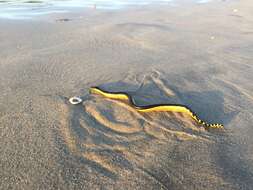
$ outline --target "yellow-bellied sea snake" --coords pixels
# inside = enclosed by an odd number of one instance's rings
[[[134,107],[137,111],[142,112],[151,112],[155,111],[164,112],[172,112],[185,113],[192,117],[195,121],[201,125],[202,125],[207,129],[213,128],[217,128],[220,129],[224,127],[222,124],[210,124],[205,122],[198,117],[190,108],[185,105],[175,104],[158,104],[142,106],[136,104],[134,100],[131,95],[126,92],[111,92],[104,90],[99,87],[91,87],[90,89],[90,93],[92,94],[96,94],[101,95],[107,98],[114,99],[123,100],[127,100],[133,108]]]

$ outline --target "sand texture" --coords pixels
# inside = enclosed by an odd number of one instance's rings
[[[172,7],[150,7],[109,12],[96,10],[85,13],[82,17],[72,14],[52,17],[37,21],[12,21],[0,20],[0,189],[130,189],[211,190],[253,190],[253,184],[253,66],[253,6],[250,0],[229,2],[225,1],[207,4]],[[204,120],[213,123],[224,123],[225,130],[206,130],[187,115],[167,112],[140,113],[124,101],[109,99],[96,95],[89,94],[89,87],[98,85],[109,91],[124,91],[130,93],[140,105],[164,103],[186,104]],[[76,95],[85,99],[81,105],[70,105],[68,98]],[[68,21],[61,22],[57,20],[67,18]]]

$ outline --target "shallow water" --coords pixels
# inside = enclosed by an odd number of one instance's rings
[[[33,18],[37,16],[55,13],[59,13],[73,11],[74,8],[78,8],[82,7],[87,8],[106,9],[115,10],[132,6],[142,6],[151,4],[164,5],[174,5],[179,0],[0,0],[0,18],[17,19],[28,19]],[[190,0],[197,3],[206,3],[212,0]]]

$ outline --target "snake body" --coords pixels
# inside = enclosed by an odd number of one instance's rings
[[[207,129],[213,128],[220,129],[224,127],[222,124],[210,124],[200,119],[190,108],[185,105],[177,104],[157,104],[141,106],[136,104],[134,100],[131,95],[126,92],[111,92],[104,90],[99,87],[91,87],[90,89],[90,93],[100,95],[106,97],[106,98],[115,99],[128,101],[131,105],[133,107],[138,111],[141,112],[152,112],[156,111],[163,112],[173,112],[184,113],[190,116],[198,123],[203,126]]]

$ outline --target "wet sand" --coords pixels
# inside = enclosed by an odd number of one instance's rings
[[[243,1],[223,2],[175,7],[150,7],[117,11],[94,11],[81,15],[63,15],[38,21],[14,21],[0,20],[0,25],[4,30],[0,31],[0,147],[0,189],[181,189],[218,189],[253,189],[253,130],[252,126],[253,114],[253,68],[252,63],[253,47],[252,2],[248,0]],[[205,130],[186,115],[173,113],[139,113],[125,102],[107,99],[89,94],[89,87],[98,85],[110,91],[130,91],[139,104],[168,103],[179,103],[189,105],[205,121],[223,123],[226,130]],[[76,95],[81,96],[85,101],[80,105],[74,106],[69,104],[68,98]]]

